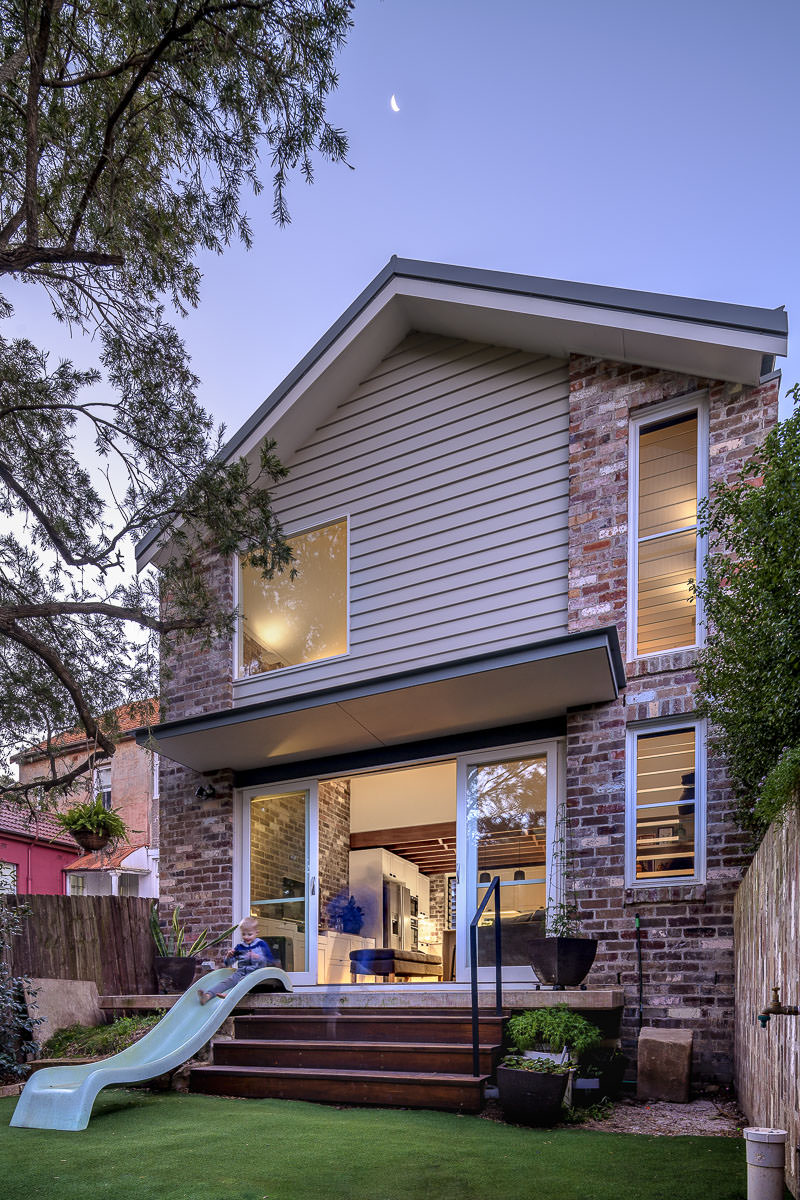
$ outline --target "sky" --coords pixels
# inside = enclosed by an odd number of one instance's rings
[[[339,59],[340,87],[329,102],[329,119],[350,134],[349,168],[319,162],[312,187],[296,177],[288,194],[293,223],[283,230],[272,224],[270,188],[245,203],[256,235],[250,253],[238,246],[199,261],[204,275],[200,307],[179,324],[202,382],[201,399],[233,433],[393,255],[765,307],[787,307],[790,321],[790,358],[783,363],[784,393],[800,376],[800,276],[798,269],[798,136],[800,109],[795,73],[800,36],[800,3],[783,0],[492,0],[360,0],[350,41]],[[41,299],[28,290],[17,296],[15,331],[85,364],[92,359],[91,345],[67,342],[65,330],[50,328]]]

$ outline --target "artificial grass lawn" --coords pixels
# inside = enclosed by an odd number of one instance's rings
[[[98,1098],[88,1130],[76,1133],[7,1128],[16,1100],[0,1099],[0,1175],[2,1200],[104,1200],[378,1200],[692,1200],[745,1200],[746,1184],[743,1142],[734,1139],[698,1137],[658,1138],[567,1129],[555,1131],[525,1129],[452,1114],[404,1110],[348,1109],[273,1100],[240,1100],[135,1091],[106,1091]]]

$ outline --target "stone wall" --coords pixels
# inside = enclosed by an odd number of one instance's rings
[[[643,963],[643,1024],[695,1030],[694,1080],[723,1083],[732,1079],[733,985],[733,894],[748,860],[746,841],[727,816],[733,806],[723,765],[709,747],[707,787],[708,797],[707,884],[624,888],[625,810],[625,734],[628,723],[694,714],[694,650],[654,655],[626,663],[628,687],[618,702],[567,715],[567,795],[583,929],[600,939],[596,963],[589,978],[595,986],[622,984],[626,994],[622,1036],[627,1054],[634,1056],[639,1023],[635,915],[640,913]],[[626,644],[628,524],[628,434],[630,418],[661,402],[707,389],[710,402],[710,482],[731,478],[777,419],[778,380],[753,389],[585,358],[574,358],[571,362],[569,600],[570,632],[616,624],[624,657]]]
[[[794,1150],[800,1143],[800,1016],[773,1016],[763,1030],[756,1018],[771,998],[771,987],[779,985],[782,1004],[800,1006],[800,810],[795,810],[782,825],[772,825],[752,862],[736,896],[735,921],[736,1020],[735,1031],[736,1082],[739,1101],[752,1126],[785,1128],[789,1133],[786,1146],[787,1184],[795,1196],[800,1195],[800,1160]]]

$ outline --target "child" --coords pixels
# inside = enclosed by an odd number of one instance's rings
[[[199,989],[198,996],[200,1004],[204,1005],[214,996],[224,995],[245,976],[262,967],[279,965],[266,942],[258,937],[258,922],[256,918],[247,917],[241,922],[240,931],[242,940],[225,956],[224,965],[229,967],[235,963],[237,969],[233,974],[215,984],[207,990]]]

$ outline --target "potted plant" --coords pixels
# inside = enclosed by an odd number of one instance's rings
[[[158,901],[153,901],[150,910],[150,928],[156,948],[155,967],[159,988],[162,993],[183,992],[192,984],[198,962],[197,955],[227,939],[236,927],[232,926],[219,936],[209,941],[208,930],[203,930],[187,948],[185,933],[186,926],[179,921],[180,906],[175,906],[166,936],[161,929],[158,919]]]
[[[500,1103],[506,1116],[517,1123],[536,1125],[553,1124],[558,1118],[573,1063],[581,1056],[601,1043],[602,1034],[599,1028],[562,1003],[550,1008],[527,1010],[510,1018],[507,1029],[512,1051],[498,1067],[497,1079]]]
[[[580,925],[571,854],[571,831],[566,803],[562,802],[557,810],[552,869],[555,892],[548,897],[546,913],[546,931],[544,936],[531,944],[531,958],[534,971],[541,983],[561,989],[580,985],[590,970],[596,956],[597,939],[580,935]]]
[[[72,806],[66,812],[55,814],[56,820],[61,827],[68,832],[83,849],[90,852],[102,850],[110,843],[128,840],[128,830],[117,810],[105,808],[100,793],[94,800]]]
[[[534,1126],[543,1126],[555,1124],[560,1114],[571,1067],[569,1063],[558,1063],[549,1058],[508,1054],[497,1068],[497,1082],[501,1105],[505,1118],[515,1123]]]

